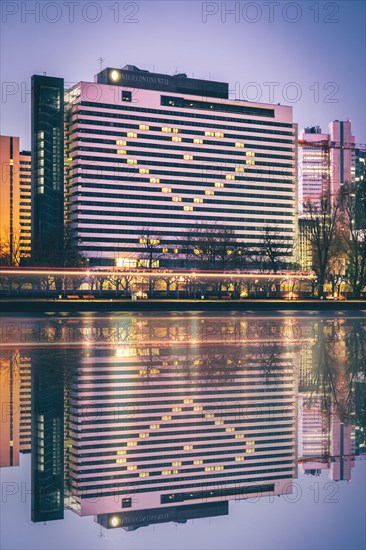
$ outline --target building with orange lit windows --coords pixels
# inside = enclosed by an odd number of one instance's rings
[[[2,248],[2,254],[8,258],[7,262],[17,265],[25,258],[29,256],[30,248],[31,206],[31,152],[20,151],[19,137],[5,136],[0,136],[0,166],[1,172],[0,195],[0,236]]]

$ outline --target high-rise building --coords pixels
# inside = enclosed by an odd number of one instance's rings
[[[20,231],[19,235],[21,258],[29,258],[31,253],[31,151],[20,151],[19,162],[20,209],[19,219]]]
[[[18,264],[20,260],[19,248],[20,212],[19,195],[19,137],[0,136],[0,151],[1,173],[0,196],[0,216],[1,240],[3,255],[6,250],[9,259],[9,263]]]
[[[36,263],[40,262],[57,266],[60,260],[60,253],[63,247],[64,209],[64,82],[61,78],[33,75],[32,80],[32,261]]]
[[[293,241],[296,229],[297,175],[296,156],[296,128],[293,123],[291,106],[253,103],[228,99],[228,84],[188,78],[183,74],[172,76],[152,73],[127,66],[122,69],[106,68],[98,74],[94,82],[81,82],[68,91],[66,110],[66,199],[68,220],[78,239],[81,249],[92,265],[136,266],[146,244],[150,242],[158,247],[158,265],[163,266],[184,266],[181,246],[189,232],[200,226],[202,231],[225,227],[231,229],[239,241],[254,249],[260,245],[265,227],[269,226],[288,250]]]
[[[320,198],[324,193],[334,197],[341,191],[343,185],[353,184],[355,180],[355,140],[351,128],[351,121],[340,121],[336,120],[329,123],[328,133],[322,133],[321,128],[317,126],[303,129],[299,139],[300,144],[299,155],[299,212],[306,211],[306,204],[310,202],[318,206]]]
[[[318,202],[319,199],[323,192],[326,179],[326,175],[329,170],[327,163],[327,152],[320,144],[327,145],[329,140],[328,134],[321,133],[321,127],[317,126],[303,129],[300,136],[300,140],[306,142],[299,150],[299,209],[301,213],[306,202]],[[314,142],[314,146],[310,145]]]
[[[5,136],[0,136],[0,166],[1,172],[0,195],[0,238],[3,258],[8,257],[8,263],[17,265],[29,256],[30,242],[31,207],[30,202],[31,179],[30,181],[31,161],[30,153],[26,151],[20,151],[20,142],[19,137]]]
[[[330,164],[331,168],[330,179],[330,191],[331,195],[336,196],[344,185],[350,185],[354,183],[355,177],[355,138],[352,134],[351,124],[351,120],[341,121],[337,120],[329,123],[330,157]]]

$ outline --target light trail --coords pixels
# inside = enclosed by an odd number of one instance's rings
[[[169,278],[178,277],[198,279],[205,278],[217,278],[256,279],[270,279],[289,280],[294,279],[313,280],[318,277],[313,273],[305,272],[282,272],[278,273],[268,272],[254,272],[248,273],[228,271],[227,272],[197,271],[188,272],[186,271],[160,271],[156,270],[146,271],[127,271],[114,269],[112,270],[105,269],[101,270],[83,269],[40,269],[18,268],[0,268],[0,276],[7,276],[11,275],[24,276],[45,276],[49,277],[56,276],[102,277],[115,277],[160,278]]]

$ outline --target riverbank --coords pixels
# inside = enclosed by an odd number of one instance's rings
[[[64,312],[79,312],[118,311],[122,312],[137,311],[188,311],[192,310],[199,311],[273,311],[277,310],[294,311],[355,311],[366,310],[366,304],[365,300],[336,301],[330,300],[210,300],[116,300],[84,300],[80,299],[70,300],[22,300],[11,299],[0,301],[1,311],[5,313]]]

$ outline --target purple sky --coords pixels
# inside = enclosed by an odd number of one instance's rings
[[[104,57],[104,66],[120,67],[128,63],[153,71],[170,73],[185,72],[190,76],[215,79],[229,82],[232,97],[294,105],[294,119],[300,126],[319,125],[325,130],[329,121],[351,119],[357,142],[366,143],[365,102],[365,3],[361,1],[314,2],[310,1],[286,2],[278,1],[231,2],[169,1],[163,2],[106,0],[102,2],[66,1],[19,2],[3,0],[1,4],[1,81],[2,87],[1,134],[20,135],[22,148],[30,148],[30,78],[33,73],[64,77],[66,82],[90,81],[99,69],[98,57]]]

